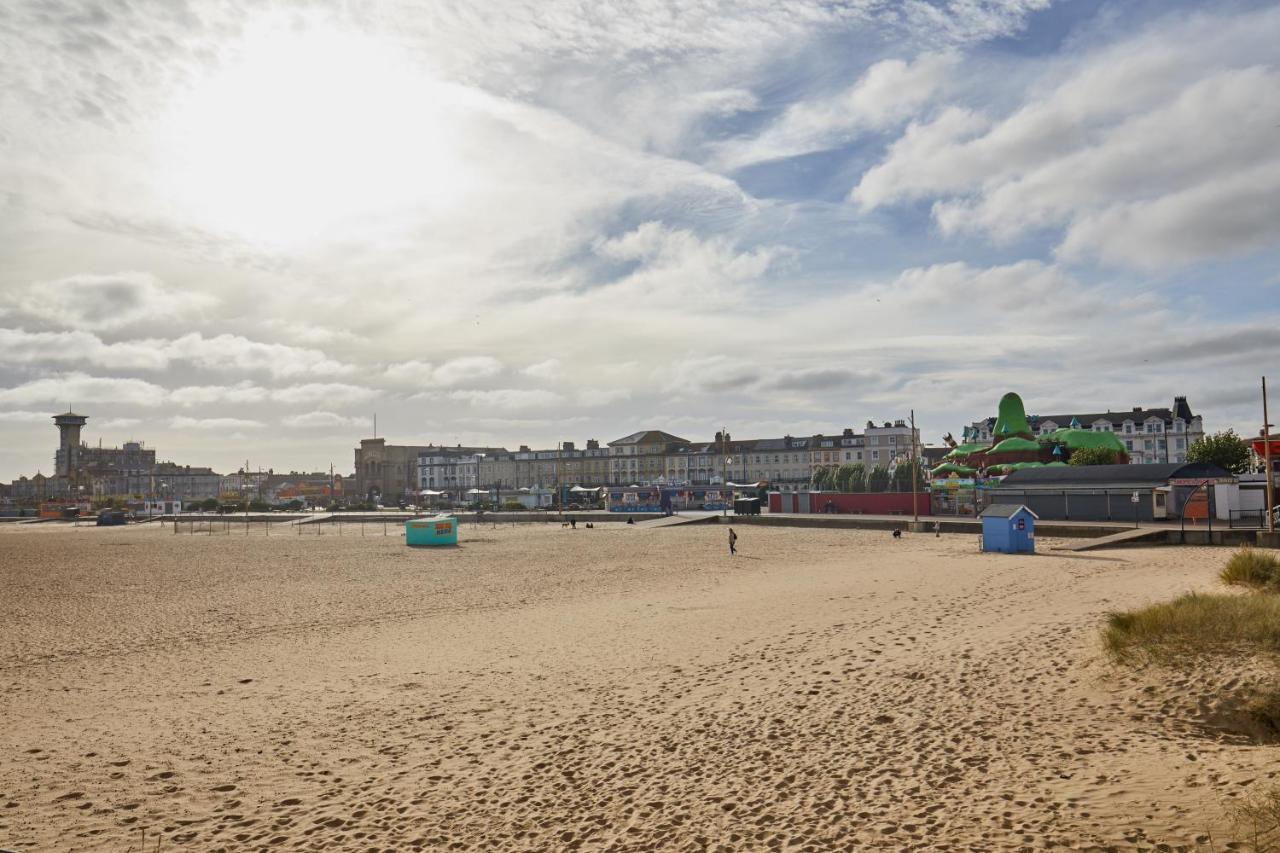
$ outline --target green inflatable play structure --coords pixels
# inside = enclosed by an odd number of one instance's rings
[[[936,479],[959,476],[997,477],[1027,468],[1067,465],[1075,451],[1086,449],[1104,451],[1116,465],[1128,462],[1128,453],[1120,438],[1108,431],[1095,431],[1083,428],[1078,420],[1073,418],[1070,426],[1039,434],[1032,428],[1019,395],[1011,392],[1001,396],[989,443],[975,441],[978,437],[977,428],[964,430],[964,443],[954,444],[943,460],[930,474]]]

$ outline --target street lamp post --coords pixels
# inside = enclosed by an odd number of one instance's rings
[[[918,458],[918,446],[914,415],[914,410],[910,410],[911,443],[912,453],[911,457],[912,477],[913,525],[918,526],[919,522],[918,501],[918,475],[919,471]]]
[[[730,461],[728,454],[728,438],[727,427],[722,427],[721,436],[722,468],[722,491],[727,491],[727,467]],[[722,516],[727,517],[728,500],[722,496]]]
[[[1272,472],[1270,446],[1271,448],[1270,431],[1272,427],[1269,420],[1265,375],[1262,379],[1262,395],[1264,422],[1262,432],[1264,464],[1264,482],[1266,529],[1270,534],[1275,532],[1273,471]]]

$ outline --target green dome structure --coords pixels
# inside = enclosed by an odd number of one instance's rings
[[[1016,436],[1031,439],[1034,435],[1027,421],[1024,404],[1020,396],[1010,391],[1004,395],[999,402],[997,419],[992,433],[1000,439],[1012,436]]]
[[[1095,448],[1122,453],[1126,452],[1125,448],[1121,441],[1114,433],[1106,431],[1095,431],[1084,429],[1060,428],[1046,435],[1041,438],[1051,444],[1061,444],[1069,450],[1075,450],[1085,448]]]
[[[1039,453],[1041,449],[1041,445],[1035,441],[1018,437],[1011,437],[1001,441],[987,452],[992,455],[1014,452],[1028,452]]]
[[[941,479],[953,474],[964,477],[971,476],[976,473],[976,469],[965,466],[952,463],[945,463],[935,467],[930,473],[932,477]]]

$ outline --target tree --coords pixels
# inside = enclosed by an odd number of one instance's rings
[[[867,477],[867,491],[872,492],[886,492],[890,483],[890,476],[887,467],[880,465],[876,465],[870,471]]]
[[[899,463],[895,469],[892,480],[893,490],[899,492],[910,492],[912,488],[912,465],[910,461],[904,461]],[[917,472],[916,488],[920,488],[927,480],[927,472],[922,468]]]
[[[866,468],[862,463],[842,464],[837,471],[837,489],[842,492],[861,492],[865,491]]]
[[[814,471],[812,477],[812,488],[816,491],[821,491],[834,488],[834,469],[828,466],[819,466]]]
[[[1074,450],[1068,460],[1068,465],[1080,466],[1116,464],[1116,455],[1114,451],[1099,447],[1083,447]]]
[[[1187,453],[1187,462],[1216,464],[1234,474],[1244,473],[1249,467],[1249,448],[1247,443],[1230,429],[1207,436],[1192,444]]]
[[[852,472],[850,476],[849,489],[852,492],[859,493],[867,491],[867,476],[868,472],[866,467],[863,463],[859,462],[851,466]]]

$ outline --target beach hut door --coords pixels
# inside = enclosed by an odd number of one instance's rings
[[[1152,510],[1154,519],[1165,519],[1168,517],[1167,508],[1167,502],[1169,491],[1167,488],[1158,488],[1153,490],[1152,497],[1153,503]]]

